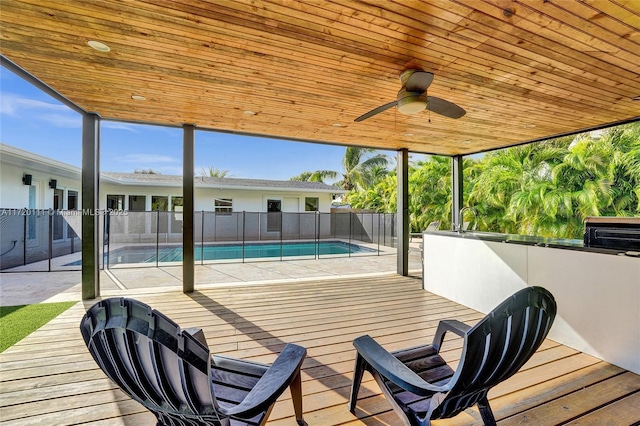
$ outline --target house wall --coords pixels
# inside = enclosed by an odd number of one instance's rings
[[[270,190],[237,190],[206,188],[200,188],[196,187],[194,191],[195,202],[194,207],[195,211],[214,211],[214,198],[229,198],[233,200],[233,211],[263,212],[267,210],[266,204],[268,199],[279,199],[283,201],[283,211],[296,212],[305,212],[305,197],[319,197],[319,212],[330,212],[332,199],[330,194],[326,193],[300,192],[290,192]],[[160,196],[179,197],[182,193],[180,188],[127,185],[118,185],[107,183],[103,183],[100,188],[100,206],[106,206],[107,195],[125,195],[125,210],[129,210],[128,201],[128,195],[142,195],[146,197],[146,205],[145,210],[151,211],[151,196]]]
[[[29,208],[29,187],[23,184],[22,180],[23,174],[32,174],[32,184],[36,189],[36,209],[48,209],[53,208],[54,189],[49,188],[49,183],[50,179],[57,179],[57,188],[63,191],[63,209],[67,208],[67,198],[69,189],[78,193],[78,205],[80,205],[81,199],[80,181],[60,176],[53,173],[7,164],[2,164],[0,171],[0,208],[9,209],[16,209]]]

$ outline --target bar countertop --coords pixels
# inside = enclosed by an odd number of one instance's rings
[[[482,231],[464,231],[462,232],[443,230],[437,231],[425,231],[424,234],[445,236],[457,238],[461,238],[474,239],[483,241],[498,242],[529,245],[533,246],[583,251],[587,252],[617,255],[623,255],[640,258],[640,251],[635,251],[590,247],[584,246],[583,240],[575,239],[550,238],[546,237],[498,233]]]

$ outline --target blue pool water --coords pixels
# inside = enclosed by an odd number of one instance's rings
[[[264,244],[230,244],[212,245],[201,247],[195,247],[195,260],[229,260],[253,258],[274,258],[300,256],[312,257],[326,255],[345,255],[357,253],[374,253],[376,250],[357,245],[339,241],[324,241],[319,243],[309,242],[296,242]],[[156,246],[128,246],[112,250],[108,255],[109,265],[131,263],[182,262],[182,247],[167,247],[159,249],[156,255]],[[80,265],[82,261],[77,261],[67,265]],[[108,257],[105,253],[105,263]]]

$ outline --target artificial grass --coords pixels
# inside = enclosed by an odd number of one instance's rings
[[[57,303],[44,303],[27,305],[9,306],[0,306],[0,352],[4,351],[72,306],[78,302],[59,302]]]

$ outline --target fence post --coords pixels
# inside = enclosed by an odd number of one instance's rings
[[[243,225],[242,228],[242,263],[246,262],[245,261],[245,243],[246,223],[246,217],[244,209],[242,212]]]
[[[377,215],[378,226],[377,235],[377,239],[378,255],[380,255],[380,229],[381,215],[379,212]]]
[[[106,212],[104,224],[104,228],[103,232],[106,237],[106,243],[107,249],[106,256],[103,255],[103,269],[109,269],[110,257],[110,212],[108,209]],[[105,256],[106,258],[106,264],[104,261]],[[104,243],[103,246],[104,248]]]
[[[201,223],[201,265],[203,265],[204,255],[204,231],[205,219],[204,221],[205,216],[205,212],[206,211],[202,210]]]
[[[54,210],[50,209],[48,211],[49,215],[48,224],[48,237],[49,235],[48,242],[48,272],[51,272],[51,264],[53,245],[53,211]]]
[[[26,207],[24,210],[23,219],[24,217],[23,224],[23,266],[26,265],[27,247],[27,216]]]
[[[280,211],[280,261],[282,261],[283,257],[283,213],[284,212]]]
[[[159,265],[159,219],[160,215],[159,214],[160,212],[158,208],[156,210],[156,267],[160,266]],[[184,257],[184,252],[183,255]]]
[[[352,220],[353,214],[350,210],[349,215],[349,232],[348,241],[349,257],[351,257],[351,243],[352,225]]]

